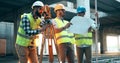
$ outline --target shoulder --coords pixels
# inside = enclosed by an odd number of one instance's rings
[[[24,22],[28,22],[29,20],[28,13],[25,13],[21,15],[21,21]]]
[[[66,22],[68,22],[68,20],[63,20]]]
[[[50,20],[52,24],[56,24],[56,20],[54,19],[52,19]]]
[[[23,13],[21,16],[21,18],[24,18],[28,16],[28,13]]]
[[[88,18],[89,21],[95,21],[91,18]]]
[[[91,18],[87,18],[87,20],[91,23],[96,22]]]

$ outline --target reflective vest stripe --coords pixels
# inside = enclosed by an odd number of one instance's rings
[[[76,37],[75,39],[77,40],[82,39],[92,39],[92,37]]]
[[[76,39],[75,43],[77,46],[88,45],[92,45],[93,43],[92,39],[93,41],[92,34],[90,31],[89,34],[88,32],[86,36],[78,34],[75,34],[75,41]]]
[[[24,26],[20,25],[21,28],[24,28],[22,27]]]
[[[35,46],[35,44],[31,44],[31,40],[32,42],[33,40],[35,36],[35,35],[32,36],[26,35],[25,31],[22,25],[25,25],[21,22],[23,21],[20,21],[20,23],[17,35],[16,42],[18,44],[22,46]],[[30,28],[33,29],[38,29],[39,27],[39,23],[40,25],[41,19],[39,18],[35,20],[37,21],[34,21],[34,19],[31,13],[27,13],[29,14],[25,14],[21,15],[21,19],[22,19],[22,17],[26,15],[30,22]]]
[[[64,37],[69,38],[73,38],[74,36],[63,35],[58,37],[57,36],[56,40],[63,38],[66,38]]]
[[[18,31],[18,33],[17,34],[22,37],[28,39],[32,39],[32,37],[22,34]],[[23,29],[23,26],[21,24],[20,27],[21,28]]]
[[[32,37],[24,35],[18,32],[17,34],[22,37],[28,39],[32,39]]]
[[[69,38],[69,36],[67,35],[63,35],[58,37],[57,36],[56,40],[67,37]]]
[[[69,38],[74,38],[74,36],[69,36]]]
[[[68,33],[68,31],[66,30],[64,30],[59,33],[57,33],[55,34],[56,38],[57,44],[65,43],[70,42],[68,43],[72,43],[76,40],[72,40],[74,39],[74,35],[72,33]],[[64,20],[63,22],[61,19],[55,18],[55,20],[54,20],[56,23],[57,28],[60,28],[65,26],[65,25],[69,22]]]

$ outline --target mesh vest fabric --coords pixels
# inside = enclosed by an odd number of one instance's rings
[[[90,31],[89,34],[88,32],[86,36],[78,34],[75,34],[75,43],[77,46],[86,45],[92,45],[93,43],[92,37],[92,33]]]
[[[18,32],[19,34],[17,34],[16,44],[21,45],[21,46],[30,46],[31,45],[31,41],[33,41],[33,38],[29,37],[28,36],[26,37],[26,35],[24,29],[22,28],[22,21],[20,21],[20,25],[18,29]],[[31,27],[31,29],[37,29],[38,28],[41,21],[40,18],[36,19],[36,22],[33,17],[31,13],[26,14],[26,13],[22,15],[21,15],[21,19],[23,16],[27,16],[30,22],[30,27]],[[22,36],[23,34],[24,36]],[[21,35],[20,35],[21,34]],[[24,37],[25,36],[25,37]]]
[[[55,36],[56,36],[57,44],[66,43],[68,42],[73,43],[75,41],[74,36],[72,33],[68,33],[68,31],[66,30],[61,31],[60,33],[56,33]],[[66,20],[62,21],[60,19],[56,18],[55,17],[56,24],[57,22],[57,27],[60,28],[65,26],[68,22],[69,21],[64,21]]]

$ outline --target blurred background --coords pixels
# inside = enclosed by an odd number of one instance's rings
[[[120,59],[120,24],[120,0],[97,0],[97,9],[99,17],[99,22],[100,26],[98,32],[98,43],[97,41],[98,55],[99,59],[98,60],[102,62],[114,60],[119,63]],[[30,12],[31,11],[31,7],[32,3],[36,0],[0,0],[0,61],[4,63],[5,63],[5,59],[6,60],[12,58],[13,58],[14,61],[10,63],[17,63],[17,56],[15,49],[15,45],[17,30],[19,25],[20,19],[21,14]],[[85,16],[88,17],[93,18],[91,19],[95,20],[95,0],[39,0],[41,1],[45,4],[48,4],[50,6],[51,10],[52,18],[56,17],[55,16],[54,10],[54,6],[58,3],[61,3],[65,5],[66,13],[64,19],[69,21],[73,18],[72,17],[76,15],[76,8],[81,5],[81,6],[85,6],[87,10],[87,12]],[[95,44],[96,46],[95,40],[94,43],[92,47],[93,57],[93,63],[95,62],[96,54],[95,55],[96,48]],[[38,50],[38,56],[40,55],[39,51],[40,53],[41,44],[39,43],[43,42],[41,41],[42,35],[40,35],[40,37],[38,41],[38,46],[39,44]],[[43,54],[46,56],[46,55],[50,55],[48,53],[48,46],[45,46],[45,49]],[[56,55],[56,51],[54,51],[54,55]],[[54,46],[53,49],[55,49]],[[16,60],[14,60],[15,58]]]

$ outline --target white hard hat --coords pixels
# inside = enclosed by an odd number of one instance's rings
[[[33,3],[32,8],[32,10],[34,6],[44,6],[44,5],[41,1],[37,1]]]
[[[64,9],[65,11],[65,6],[62,4],[58,4],[54,7],[54,11],[61,9]]]

